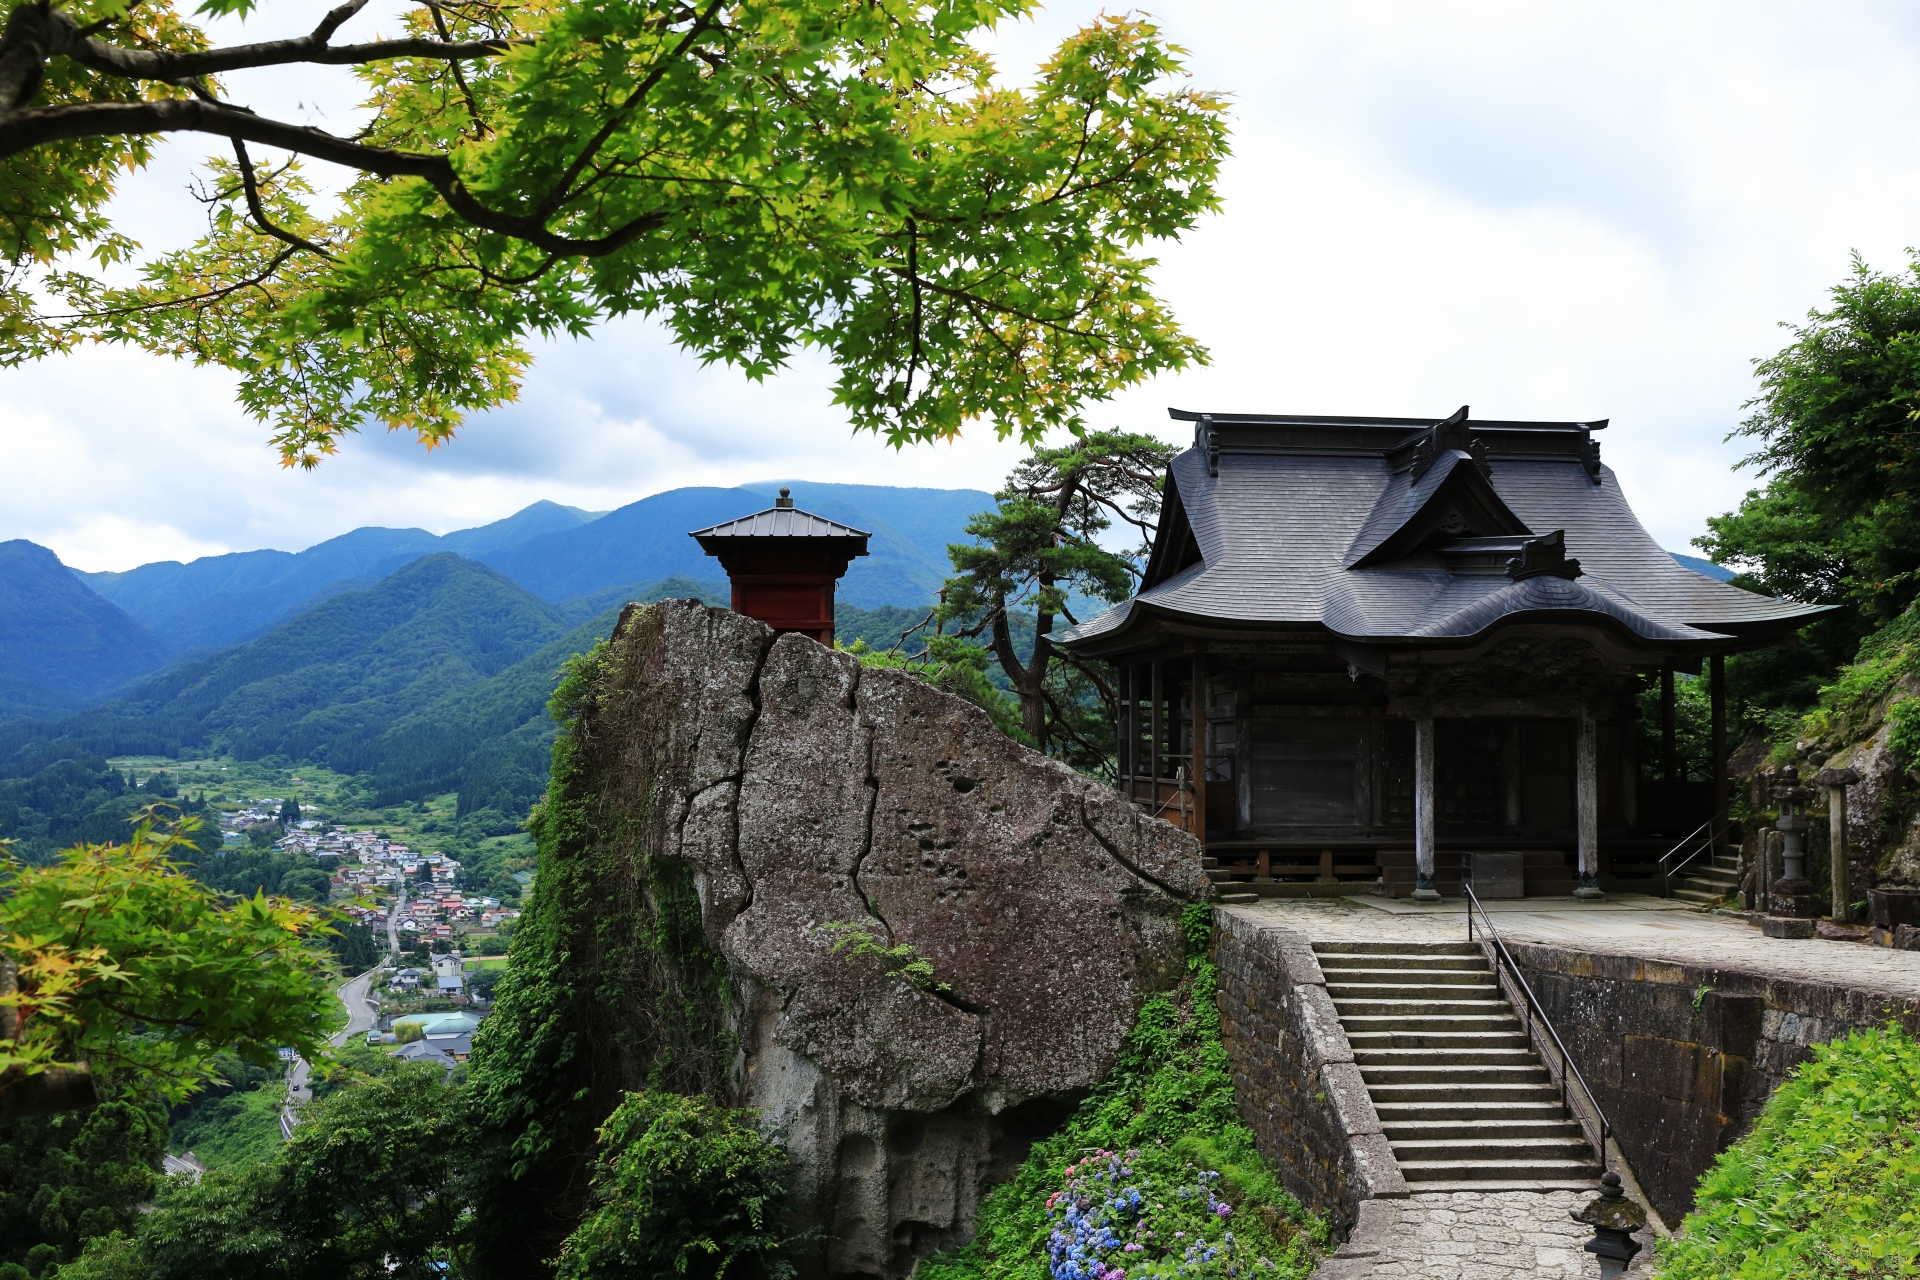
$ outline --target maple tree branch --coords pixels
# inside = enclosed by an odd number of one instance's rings
[[[100,40],[63,10],[46,8],[28,1],[16,5],[8,20],[8,40],[18,46],[16,53],[30,56],[37,51],[40,64],[55,56],[65,56],[95,71],[136,80],[174,81],[228,71],[302,62],[329,65],[353,65],[406,57],[454,60],[493,58],[517,44],[532,44],[532,39],[489,39],[459,42],[418,37],[336,46],[329,43],[336,30],[364,7],[368,0],[349,0],[333,10],[306,36],[205,50],[173,51],[131,49]],[[0,73],[0,108],[22,105],[32,94],[6,94],[6,77]]]
[[[245,199],[253,219],[263,232],[295,248],[307,250],[331,261],[334,257],[327,250],[296,234],[278,226],[269,219],[261,202],[254,168],[243,140],[236,137],[231,140],[235,155],[242,177]]]
[[[726,0],[710,0],[671,55],[660,59],[581,150],[535,209],[535,216],[543,219],[555,213],[570,197],[573,183],[620,126],[644,101],[672,63],[685,55],[712,24]]]
[[[384,177],[419,177],[434,187],[457,215],[478,228],[514,237],[559,256],[592,258],[609,255],[665,224],[666,214],[645,214],[597,238],[579,239],[550,231],[542,218],[506,214],[485,206],[464,187],[447,157],[368,146],[308,127],[272,120],[229,105],[194,99],[170,99],[135,103],[88,103],[39,108],[0,117],[0,158],[60,139],[183,131],[198,132],[276,147]]]
[[[457,58],[448,62],[452,76],[462,94],[470,117],[475,127],[477,137],[484,137],[491,131],[482,116],[476,99]],[[442,41],[450,45],[454,43],[438,0],[425,0],[435,27]]]

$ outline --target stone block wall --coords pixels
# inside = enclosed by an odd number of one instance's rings
[[[1811,1046],[1895,1019],[1920,1034],[1920,1001],[1898,998],[1863,987],[1844,987],[1768,974],[1735,972],[1547,944],[1515,942],[1509,950],[1594,1091],[1645,1193],[1663,1218],[1675,1225],[1691,1207],[1695,1185],[1716,1156],[1742,1134],[1792,1068],[1811,1057]]]
[[[1408,1193],[1327,990],[1324,976],[1305,934],[1252,919],[1229,908],[1215,908],[1215,962],[1219,972],[1218,1002],[1238,1110],[1288,1190],[1313,1210],[1329,1215],[1340,1238],[1347,1237],[1367,1200],[1406,1197]]]

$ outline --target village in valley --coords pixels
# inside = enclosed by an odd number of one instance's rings
[[[215,759],[168,760],[162,756],[116,757],[111,766],[144,787],[156,785],[220,832],[219,863],[273,855],[283,892],[290,876],[316,871],[325,877],[325,902],[348,945],[337,947],[344,981],[339,992],[353,1040],[403,1061],[430,1059],[451,1069],[468,1058],[473,1033],[491,1011],[491,988],[505,970],[508,941],[534,877],[532,839],[522,831],[487,837],[458,821],[456,797],[441,796],[381,807],[367,807],[349,779],[320,767]],[[195,1172],[203,1166],[182,1148],[172,1159],[178,1172]]]

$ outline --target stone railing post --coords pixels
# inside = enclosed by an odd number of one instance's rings
[[[1852,894],[1847,839],[1847,788],[1860,781],[1860,774],[1853,768],[1822,768],[1812,780],[1815,785],[1826,789],[1829,807],[1829,827],[1831,918],[1836,923],[1850,923]]]

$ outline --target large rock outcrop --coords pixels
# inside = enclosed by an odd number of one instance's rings
[[[821,1232],[817,1267],[832,1275],[904,1276],[914,1258],[969,1238],[979,1196],[1110,1067],[1144,997],[1175,984],[1184,969],[1179,907],[1208,893],[1197,841],[1096,783],[1005,738],[980,710],[900,672],[864,668],[851,656],[693,601],[628,607],[573,732],[591,778],[596,829],[618,832],[619,857],[603,858],[586,901],[617,913],[650,864],[690,868],[706,943],[724,962],[733,998],[723,1020],[737,1043],[723,1089],[785,1136],[798,1211]],[[612,1067],[627,1089],[646,1084],[643,1054],[622,1050]],[[866,950],[832,943],[856,930],[872,940]],[[931,979],[904,970],[915,957],[931,966]]]

